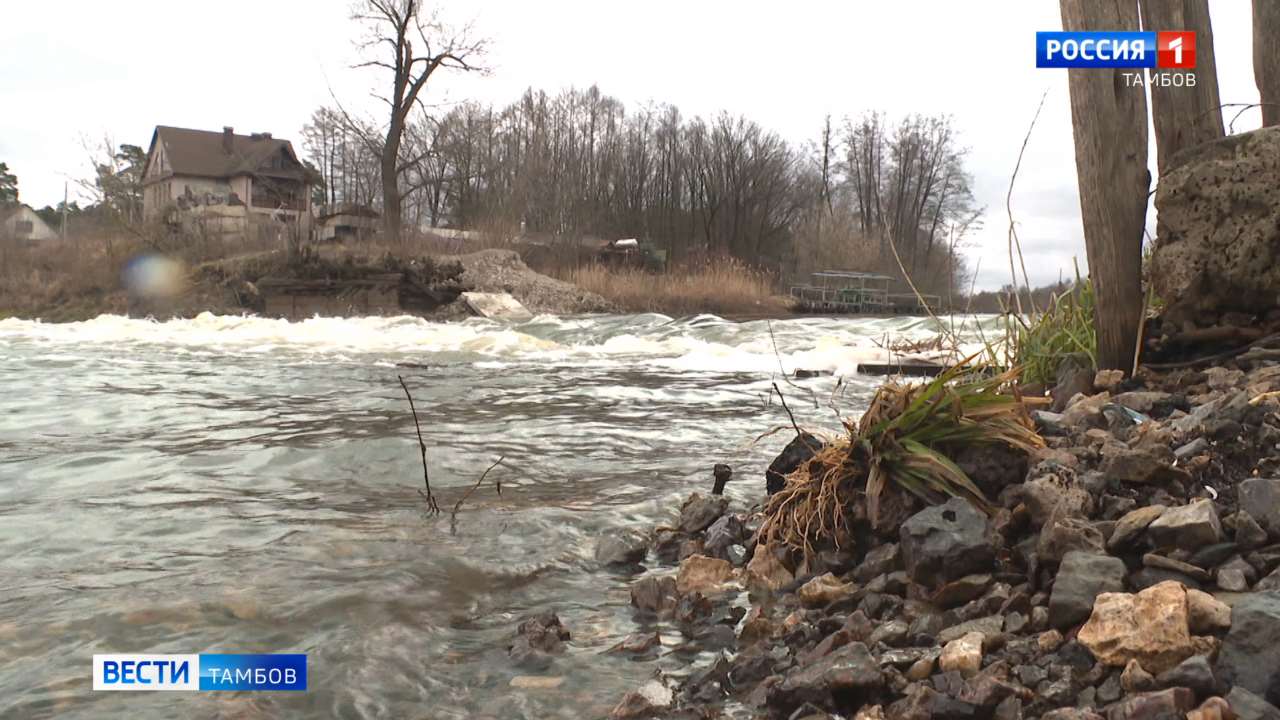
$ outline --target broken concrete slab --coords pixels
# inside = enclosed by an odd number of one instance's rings
[[[520,321],[532,319],[533,314],[511,295],[506,293],[493,293],[465,292],[461,294],[461,299],[468,311],[477,316],[492,319]]]

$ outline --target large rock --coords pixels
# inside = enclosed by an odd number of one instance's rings
[[[596,561],[604,565],[629,565],[642,562],[647,554],[648,540],[644,535],[633,532],[609,533],[600,538],[597,543],[594,554]]]
[[[709,556],[728,559],[731,546],[745,544],[748,534],[744,525],[736,515],[728,514],[722,516],[708,527],[705,533],[704,544],[704,549]]]
[[[1280,127],[1269,127],[1196,146],[1174,156],[1173,167],[1161,176],[1155,200],[1158,215],[1157,240],[1151,273],[1157,294],[1165,301],[1164,318],[1175,325],[1187,320],[1211,322],[1225,312],[1264,313],[1277,306],[1280,277]]]
[[[1231,619],[1231,629],[1224,642],[1219,660],[1219,669],[1225,681],[1246,689],[1274,705],[1280,705],[1280,593],[1262,592],[1244,596],[1233,605]]]
[[[1078,641],[1088,649],[1099,662],[1116,667],[1123,667],[1131,660],[1137,660],[1147,671],[1157,674],[1170,669],[1195,653],[1201,645],[1190,635],[1188,610],[1185,589],[1177,582],[1165,581],[1135,594],[1121,593],[1105,593],[1098,596],[1089,619],[1079,632]]]
[[[782,711],[782,717],[786,717],[796,708],[806,703],[813,703],[821,707],[830,707],[834,704],[833,695],[846,700],[849,694],[874,692],[883,686],[884,678],[879,665],[862,642],[850,642],[811,662],[794,668],[778,683],[768,690],[767,701],[770,707]]]
[[[640,611],[660,614],[671,611],[677,604],[679,600],[679,595],[674,578],[667,576],[662,577],[650,576],[637,581],[630,587],[631,604]]]
[[[909,518],[900,529],[901,551],[908,574],[917,583],[931,588],[961,577],[990,570],[995,557],[994,550],[987,537],[988,524],[986,516],[964,499],[952,498],[943,504],[927,508]]]
[[[1050,625],[1059,628],[1067,628],[1088,618],[1093,608],[1095,600],[1100,593],[1123,592],[1127,570],[1123,561],[1112,556],[1076,551],[1071,551],[1064,556],[1053,585],[1049,603]]]
[[[676,581],[677,590],[682,594],[687,594],[695,591],[708,594],[721,590],[724,585],[734,579],[735,571],[732,565],[726,560],[695,554],[687,558],[680,564]]]
[[[824,445],[820,438],[808,433],[802,433],[792,439],[784,449],[772,462],[766,471],[766,486],[767,494],[772,495],[784,488],[787,477],[804,463],[810,460]]]
[[[1204,546],[1220,542],[1223,536],[1222,525],[1211,500],[1201,499],[1187,505],[1169,508],[1148,526],[1147,531],[1155,546],[1172,546],[1193,551],[1198,550]]]
[[[1269,703],[1241,686],[1237,686],[1225,697],[1232,710],[1238,720],[1280,720],[1280,709]]]
[[[1156,681],[1164,688],[1181,687],[1189,688],[1196,692],[1200,697],[1208,697],[1216,693],[1218,689],[1218,683],[1210,663],[1204,655],[1194,655],[1172,669],[1160,674]]]
[[[686,500],[680,511],[679,530],[686,533],[696,533],[705,530],[724,514],[728,506],[728,498],[721,496],[705,496],[695,493]]]
[[[1240,509],[1246,512],[1271,538],[1280,538],[1280,478],[1248,478],[1240,483],[1237,489]]]
[[[753,556],[745,570],[745,576],[748,587],[754,591],[771,593],[779,591],[795,581],[794,573],[784,565],[778,556],[781,550],[768,545],[757,546]]]

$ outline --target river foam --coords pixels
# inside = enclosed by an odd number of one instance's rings
[[[33,344],[51,351],[93,351],[96,346],[167,348],[172,352],[196,354],[281,354],[289,360],[344,357],[357,361],[482,363],[491,368],[504,364],[580,364],[696,371],[745,372],[775,372],[780,364],[789,372],[799,368],[843,374],[855,373],[858,363],[882,363],[891,360],[884,346],[896,340],[921,340],[935,335],[936,323],[928,318],[804,318],[736,323],[709,314],[677,319],[657,314],[560,317],[541,316],[516,325],[480,319],[444,323],[410,316],[345,318],[316,317],[300,321],[203,313],[194,318],[163,321],[103,315],[88,321],[57,324],[15,319],[0,320],[0,342]],[[956,322],[973,349],[980,348],[978,328],[993,330],[994,318],[985,317]]]

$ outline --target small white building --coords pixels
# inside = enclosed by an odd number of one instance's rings
[[[35,242],[53,239],[58,237],[58,233],[48,226],[33,209],[25,205],[15,204],[0,207],[0,239]]]

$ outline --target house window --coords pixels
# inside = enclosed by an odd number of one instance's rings
[[[18,235],[28,235],[32,233],[34,229],[33,222],[28,220],[20,220],[15,222],[15,230]]]

